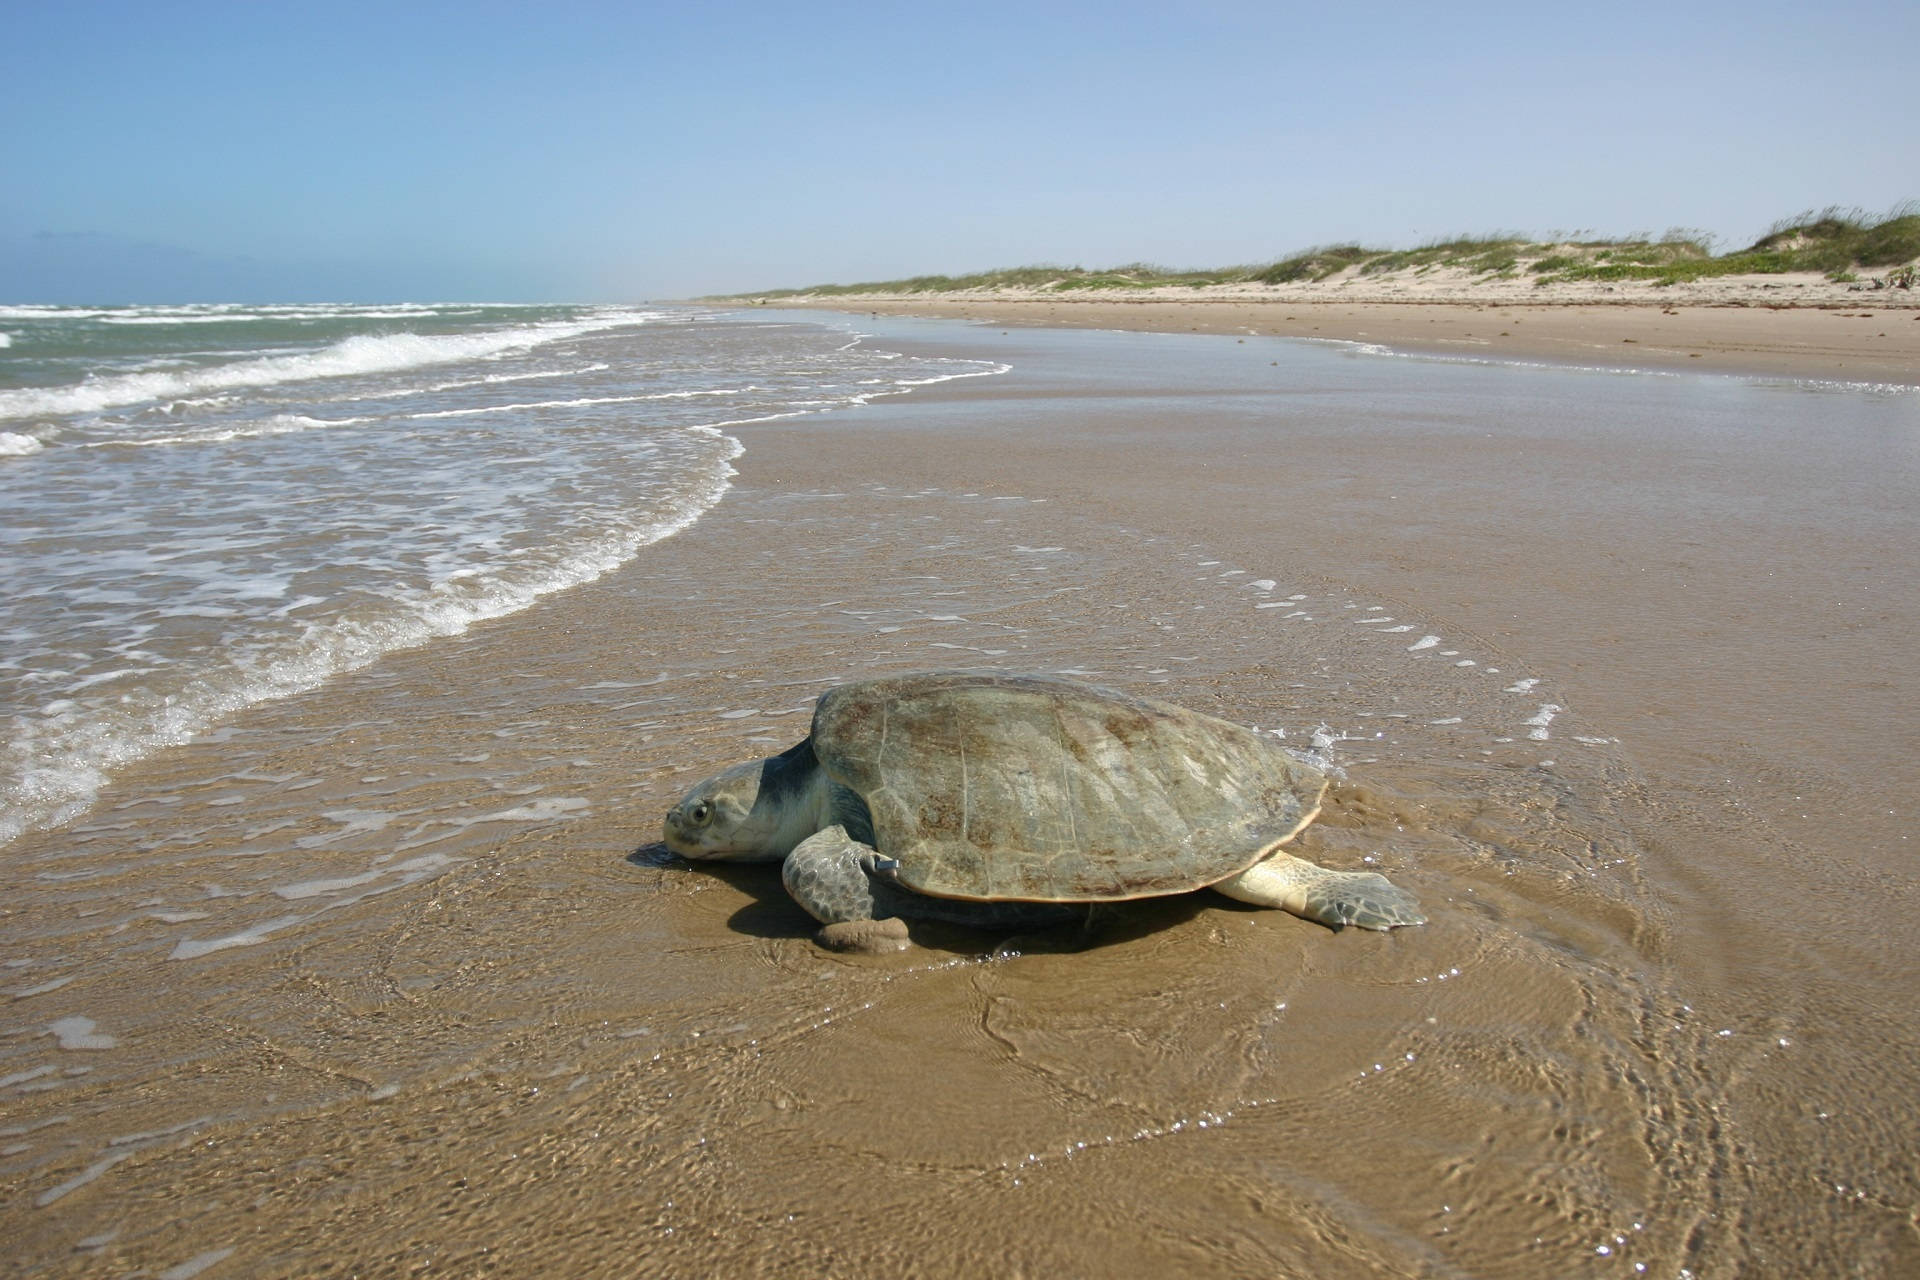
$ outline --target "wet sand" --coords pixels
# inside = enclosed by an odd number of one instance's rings
[[[884,345],[1006,361],[1015,371],[823,418],[745,427],[735,490],[695,526],[595,584],[277,705],[130,770],[87,820],[14,846],[0,1233],[22,1274],[99,1276],[204,1263],[208,1275],[566,1274],[1901,1275],[1920,1267],[1920,1178],[1911,1155],[1920,1085],[1911,799],[1920,789],[1909,639],[1920,624],[1914,397],[1701,378],[1625,378],[1359,357],[1266,339],[1024,332],[876,321]],[[1300,851],[1331,866],[1376,866],[1420,895],[1432,922],[1385,936],[1329,930],[1206,896],[1117,908],[1076,929],[1009,939],[916,925],[914,951],[881,959],[823,954],[770,868],[694,869],[654,848],[660,812],[697,777],[797,740],[817,692],[850,675],[941,666],[1071,671],[1334,747],[1343,775]]]

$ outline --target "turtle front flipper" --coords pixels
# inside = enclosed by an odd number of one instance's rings
[[[1256,905],[1279,908],[1338,930],[1349,925],[1380,931],[1427,922],[1415,897],[1375,872],[1344,872],[1327,869],[1283,852],[1276,852],[1248,869],[1213,885],[1214,889],[1236,899]]]
[[[830,949],[880,952],[901,950],[909,945],[905,925],[887,899],[900,897],[900,892],[874,882],[873,871],[891,863],[873,849],[850,838],[843,826],[835,825],[818,832],[797,844],[782,864],[783,883],[792,898],[824,926],[815,935],[817,943]]]

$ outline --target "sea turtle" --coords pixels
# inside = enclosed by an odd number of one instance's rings
[[[818,700],[809,737],[780,755],[736,766],[695,786],[664,818],[666,847],[693,860],[782,861],[785,888],[823,927],[815,937],[823,946],[880,950],[905,946],[904,915],[984,927],[1034,927],[1072,916],[1068,906],[1184,893],[1209,886],[1243,902],[1279,908],[1337,929],[1348,924],[1379,930],[1425,922],[1415,899],[1376,873],[1332,871],[1277,850],[1318,815],[1325,775],[1253,730],[1173,705],[1056,677],[931,672],[836,686]]]

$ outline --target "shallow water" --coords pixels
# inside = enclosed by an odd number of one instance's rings
[[[1672,380],[1421,366],[1315,348],[1115,335],[1015,334],[890,323],[877,346],[1013,365],[1011,374],[830,416],[740,429],[740,474],[717,507],[618,570],[505,617],[236,714],[213,732],[125,767],[83,819],[15,841],[4,1049],[6,1233],[37,1272],[163,1269],[221,1250],[251,1274],[449,1269],[591,1273],[925,1270],[1469,1275],[1894,1272],[1914,1261],[1912,965],[1891,930],[1835,944],[1830,919],[1858,876],[1912,899],[1901,853],[1784,822],[1774,769],[1897,795],[1908,762],[1888,759],[1907,680],[1860,701],[1781,626],[1732,674],[1674,632],[1736,628],[1737,589],[1619,588],[1606,553],[1694,537],[1707,499],[1690,467],[1751,450],[1756,432],[1859,432],[1897,458],[1911,400]],[[939,666],[1072,672],[1284,733],[1340,770],[1328,809],[1299,851],[1335,866],[1375,866],[1420,895],[1432,923],[1389,935],[1343,934],[1206,896],[1115,908],[1076,928],[1010,939],[916,925],[916,950],[884,960],[822,954],[770,868],[696,869],[653,848],[663,808],[713,767],[790,745],[820,689],[850,676]],[[1755,738],[1763,708],[1825,691],[1858,714],[1842,756]],[[1911,550],[1911,524],[1874,504],[1901,476],[1853,439],[1861,496],[1820,531],[1856,555],[1873,527]],[[1615,481],[1568,460],[1572,449],[1634,459],[1632,518],[1594,530]],[[1779,469],[1740,475],[1782,519],[1815,520]],[[1752,546],[1747,524],[1687,554],[1739,562]],[[1787,591],[1852,585],[1786,557]],[[1895,584],[1878,595],[1891,626],[1912,606]],[[1788,892],[1781,862],[1816,867]],[[1846,833],[1895,830],[1852,814]]]
[[[901,357],[815,325],[738,324],[717,313],[592,307],[207,307],[0,308],[11,339],[0,362],[0,481],[4,658],[0,658],[0,840],[85,810],[117,767],[214,727],[239,708],[293,693],[597,577],[695,520],[725,493],[739,443],[723,432],[734,424],[824,413],[948,379],[997,372],[998,365]]]

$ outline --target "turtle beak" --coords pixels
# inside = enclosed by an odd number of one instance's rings
[[[688,843],[684,836],[679,807],[677,806],[666,814],[663,823],[662,835],[664,843],[675,853],[685,855]]]

